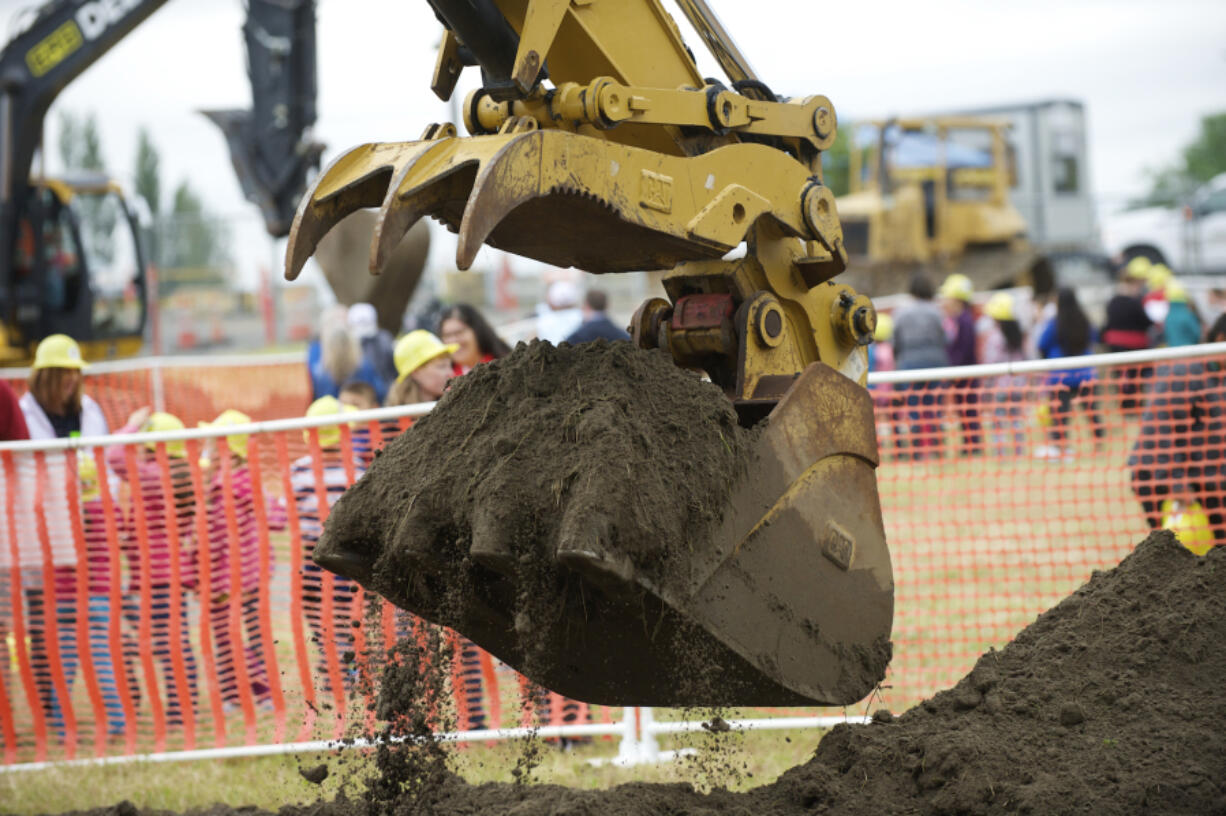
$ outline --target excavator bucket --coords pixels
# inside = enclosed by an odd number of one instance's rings
[[[380,208],[368,255],[370,272],[381,273],[405,234],[424,216],[433,217],[458,234],[456,265],[467,270],[483,244],[558,266],[573,266],[595,273],[669,269],[684,261],[720,258],[743,241],[754,222],[766,215],[786,234],[799,236],[810,231],[815,219],[805,213],[806,191],[813,187],[809,173],[785,153],[759,144],[731,144],[694,157],[670,156],[563,131],[530,131],[460,138],[450,135],[414,142],[364,144],[339,157],[315,180],[296,213],[287,256],[287,278],[294,279],[327,233],[350,214],[364,208]],[[829,222],[817,225],[834,233],[838,218],[821,216]]]
[[[683,574],[658,585],[616,553],[615,541],[559,540],[555,555],[564,586],[582,602],[566,606],[568,619],[525,636],[517,617],[517,600],[540,589],[520,585],[515,568],[492,568],[482,552],[456,558],[453,546],[472,547],[473,537],[460,530],[447,530],[444,540],[415,540],[418,531],[392,527],[395,533],[376,534],[378,526],[396,522],[362,518],[356,523],[329,524],[313,556],[320,565],[361,582],[408,611],[457,630],[542,685],[572,698],[609,705],[846,705],[864,698],[881,681],[889,660],[894,588],[874,475],[878,459],[871,401],[865,389],[826,365],[814,362],[801,374],[771,412],[716,535],[695,549]],[[398,562],[393,551],[419,553],[412,575],[375,566]]]

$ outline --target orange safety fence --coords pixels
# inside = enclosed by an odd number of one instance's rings
[[[0,639],[0,760],[2,764],[330,739],[367,731],[374,671],[393,641],[415,630],[410,617],[311,563],[310,555],[332,502],[363,472],[378,448],[412,421],[405,417],[340,426],[340,444],[321,445],[321,432],[276,422],[246,432],[245,457],[231,456],[217,431],[72,442],[68,448],[0,445]],[[922,373],[878,378],[872,387],[880,451],[879,486],[896,581],[894,660],[881,690],[846,713],[859,715],[877,705],[900,711],[959,679],[981,653],[1004,642],[1099,569],[1115,565],[1153,526],[1173,526],[1188,546],[1201,549],[1226,540],[1222,515],[1226,437],[1225,350],[1185,358],[1039,372],[968,369],[969,377]],[[460,637],[453,636],[452,708],[462,730],[611,720],[609,709],[581,706],[540,689],[520,693],[521,678]],[[205,419],[234,403],[222,384],[206,410],[183,405],[184,420]],[[116,416],[148,396],[134,385],[111,409]],[[307,400],[304,368],[297,364],[302,390],[290,415],[299,415]],[[88,376],[86,393],[103,394],[98,381],[117,373]],[[238,370],[230,377],[211,371],[218,383],[244,383]],[[270,383],[277,367],[252,365]]]
[[[1226,542],[1223,505],[1226,488],[1226,352],[1218,345],[1213,355],[1089,367],[1058,360],[1071,368],[1046,372],[988,370],[990,375],[904,382],[878,382],[872,386],[881,461],[878,479],[896,586],[894,657],[881,699],[897,712],[956,682],[989,648],[999,648],[1043,611],[1060,601],[1097,571],[1115,566],[1153,527],[1173,527],[1187,547],[1201,553]]]
[[[158,439],[169,435],[145,434],[129,443],[122,434],[66,449],[0,449],[0,494],[6,516],[0,547],[0,752],[3,764],[333,739],[369,733],[376,685],[369,681],[395,641],[419,629],[413,617],[363,592],[357,584],[316,567],[309,558],[331,506],[368,466],[378,447],[412,423],[407,415],[393,420],[344,425],[321,438],[318,428],[246,433],[245,456],[229,455],[225,438]],[[521,725],[502,716],[521,687],[516,675],[470,642],[452,633],[454,721],[462,731]],[[532,693],[541,702],[532,723],[545,725],[611,720],[611,712]]]

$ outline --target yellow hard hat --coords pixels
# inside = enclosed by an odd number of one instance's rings
[[[956,273],[948,276],[940,287],[939,294],[943,297],[969,302],[973,295],[973,286],[970,280],[966,275]]]
[[[1147,280],[1150,271],[1153,265],[1151,261],[1146,257],[1142,256],[1136,256],[1129,261],[1125,267],[1125,276],[1132,279]]]
[[[989,299],[985,307],[985,313],[992,319],[1001,321],[1008,320],[1015,320],[1014,304],[1011,296],[1004,292],[998,292]]]
[[[82,357],[79,346],[75,340],[65,334],[54,334],[43,339],[37,347],[32,368],[35,370],[49,368],[68,368],[82,370],[88,367]]]
[[[1146,278],[1148,288],[1155,291],[1163,289],[1173,278],[1173,272],[1164,264],[1158,263],[1151,266],[1148,271]]]
[[[307,410],[306,416],[311,418],[327,416],[344,413],[356,412],[357,409],[352,406],[342,403],[337,398],[330,396],[324,396],[314,401]],[[340,444],[341,436],[339,428],[335,426],[322,426],[317,429],[320,447],[334,447]],[[304,430],[303,437],[309,444],[310,436],[310,430]]]
[[[1181,544],[1197,555],[1204,556],[1214,545],[1214,536],[1206,513],[1198,502],[1184,503],[1167,500],[1162,505],[1163,518],[1162,527],[1175,533]]]
[[[398,373],[397,382],[401,381],[426,363],[440,356],[453,354],[459,347],[455,344],[444,344],[432,333],[422,328],[409,332],[397,341],[394,351],[394,362]]]
[[[184,430],[186,425],[176,416],[166,412],[153,412],[141,427],[141,432],[156,433],[161,433]],[[181,440],[165,442],[167,455],[174,457],[185,458],[187,454],[185,442]],[[146,447],[151,450],[156,450],[156,442],[147,442]]]
[[[220,427],[251,424],[253,420],[243,412],[233,409],[227,409],[217,416],[213,422],[199,422],[198,427]],[[247,452],[248,435],[244,434],[226,436],[226,445],[234,455],[240,458],[246,458]]]
[[[1187,303],[1189,296],[1186,287],[1180,282],[1172,278],[1165,284],[1164,291],[1165,299],[1171,303]]]
[[[879,342],[887,342],[892,339],[894,328],[894,322],[892,317],[888,314],[878,312],[877,321],[874,333],[874,341]]]

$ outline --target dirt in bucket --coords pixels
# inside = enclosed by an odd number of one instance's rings
[[[432,412],[387,446],[362,479],[335,505],[317,553],[341,549],[369,563],[368,587],[400,606],[471,635],[479,644],[560,692],[579,698],[584,673],[628,682],[648,674],[670,689],[702,681],[711,674],[697,669],[721,664],[704,656],[721,648],[631,580],[640,577],[662,587],[688,578],[688,554],[708,540],[721,521],[736,481],[745,473],[756,432],[740,427],[735,410],[718,387],[679,367],[664,353],[604,341],[574,346],[533,342],[458,379]],[[599,588],[559,563],[559,551],[570,548],[601,554],[622,576]],[[661,652],[670,643],[683,643],[694,656],[663,667],[656,653],[627,646],[647,628]],[[557,665],[569,655],[584,668]]]

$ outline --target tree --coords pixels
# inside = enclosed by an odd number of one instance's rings
[[[160,213],[161,194],[160,157],[147,128],[142,127],[139,132],[136,160],[135,181],[135,192],[145,200],[152,216],[157,217]]]
[[[187,180],[182,180],[175,190],[169,217],[165,219],[162,244],[164,248],[163,265],[169,268],[191,268],[217,266],[225,263],[228,258],[228,232],[223,224],[208,213],[199,196]]]
[[[208,267],[223,265],[228,259],[228,233],[224,225],[208,212],[200,197],[187,180],[183,180],[175,189],[169,203],[169,212],[164,206],[159,151],[148,130],[142,127],[138,137],[134,189],[146,201],[154,222],[146,242],[153,262],[163,269]]]
[[[62,163],[70,175],[74,171],[86,171],[94,173],[106,173],[101,140],[95,116],[92,112],[82,117],[70,112],[63,112],[60,117],[59,148]],[[81,196],[73,203],[81,224],[81,235],[90,255],[104,268],[113,261],[115,253],[115,232],[119,225],[120,214],[113,201],[108,201],[106,196]]]
[[[96,118],[92,112],[82,118],[70,112],[63,112],[60,117],[59,147],[62,163],[67,170],[82,170],[100,172],[106,170]]]
[[[161,211],[161,193],[160,156],[147,128],[143,127],[139,130],[135,169],[134,192],[144,200],[155,226]],[[145,245],[154,264],[161,265],[160,231],[154,226],[147,225],[142,230]]]
[[[1144,197],[1131,202],[1132,207],[1151,206],[1176,206],[1185,202],[1192,191],[1198,186],[1226,171],[1226,112],[1203,116],[1197,138],[1182,149],[1179,159],[1169,165],[1147,171],[1150,181],[1150,189]]]

